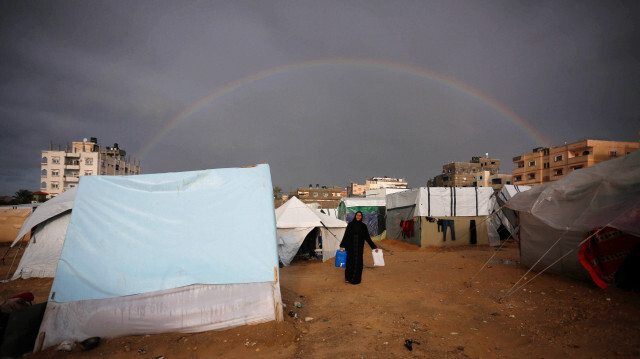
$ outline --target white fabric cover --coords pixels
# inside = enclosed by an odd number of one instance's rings
[[[59,214],[72,209],[77,191],[77,187],[74,187],[47,201],[39,205],[36,209],[23,224],[19,233],[14,241],[12,242],[11,247],[12,247],[34,227],[39,224]]]
[[[79,301],[65,303],[49,302],[39,332],[46,332],[43,349],[66,340],[80,341],[94,336],[105,337],[113,337],[170,332],[182,332],[187,333],[230,328],[247,324],[252,324],[274,320],[282,320],[281,301],[279,285],[272,282],[218,285],[196,285],[161,291],[107,299]]]
[[[11,279],[14,280],[20,278],[25,279],[33,277],[46,277],[53,278],[55,274],[60,255],[62,250],[67,229],[71,215],[71,211],[68,211],[40,223],[36,228],[26,248],[19,264]]]
[[[387,210],[403,207],[416,206],[414,216],[431,216],[435,217],[454,216],[480,216],[489,215],[492,211],[493,205],[495,201],[494,190],[489,187],[464,187],[460,188],[448,187],[421,187],[401,192],[390,194],[386,196],[386,204]]]
[[[605,226],[616,228],[631,235],[640,236],[640,150],[628,155],[600,163],[594,166],[573,171],[558,181],[551,182],[535,187],[528,191],[517,194],[508,202],[507,206],[515,210],[530,213],[539,220],[552,228],[585,233],[593,229]],[[558,238],[548,238],[549,242],[553,243]]]
[[[284,265],[289,265],[294,257],[307,234],[316,227],[320,228],[323,239],[322,246],[322,250],[323,262],[335,256],[335,252],[338,248],[347,225],[346,222],[322,213],[316,209],[312,209],[294,196],[284,204],[275,210],[278,244],[278,252],[280,260]]]

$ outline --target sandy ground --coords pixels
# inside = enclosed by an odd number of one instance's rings
[[[423,249],[392,240],[382,240],[378,245],[384,249],[386,267],[373,267],[371,255],[365,255],[363,282],[356,286],[344,283],[343,269],[334,267],[333,262],[303,261],[281,269],[281,290],[285,306],[285,321],[193,334],[172,334],[105,339],[96,349],[84,352],[77,348],[68,354],[51,349],[28,356],[32,358],[297,358],[486,358],[624,358],[640,356],[640,296],[613,288],[600,290],[593,284],[545,274],[501,302],[499,300],[527,270],[518,264],[517,242],[508,243],[475,279],[470,287],[465,286],[495,251],[488,247],[463,247],[451,249]],[[4,298],[26,290],[34,292],[37,303],[46,300],[52,280],[32,279],[0,283],[0,296]],[[411,352],[405,345],[407,339],[415,341]],[[6,262],[0,269],[4,278],[8,267]],[[296,300],[303,304],[302,308],[294,307]],[[289,312],[296,314],[297,318],[289,316]]]
[[[7,242],[12,242],[18,234],[24,221],[28,218],[31,213],[31,209],[0,209],[0,245],[1,245]]]

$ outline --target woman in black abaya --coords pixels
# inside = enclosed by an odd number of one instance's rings
[[[366,225],[362,221],[362,212],[357,211],[354,218],[348,225],[343,238],[340,244],[340,248],[345,248],[347,253],[347,257],[345,273],[345,281],[354,284],[359,284],[361,281],[363,266],[363,258],[364,242],[366,241],[372,249],[378,249],[371,239]]]

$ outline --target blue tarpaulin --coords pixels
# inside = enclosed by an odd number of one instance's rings
[[[222,284],[264,282],[274,281],[278,263],[273,197],[269,165],[260,165],[250,168],[237,168],[130,176],[82,176],[67,233],[50,296],[50,301],[63,302],[111,298],[181,287],[196,284]]]

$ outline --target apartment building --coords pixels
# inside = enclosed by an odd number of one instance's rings
[[[395,188],[406,189],[409,183],[405,179],[401,178],[391,178],[386,176],[384,177],[373,177],[369,179],[366,179],[365,186],[365,191],[383,188]]]
[[[364,197],[365,195],[366,187],[365,185],[361,185],[354,182],[351,182],[347,187],[347,196],[350,197]]]
[[[509,175],[505,176],[500,174],[500,160],[490,158],[486,157],[472,157],[471,162],[453,162],[443,165],[443,170],[441,174],[428,181],[428,186],[433,187],[462,187],[491,186],[497,189],[505,184],[510,184]]]
[[[110,147],[102,148],[97,139],[93,137],[89,140],[85,139],[79,142],[73,142],[71,147],[67,146],[63,151],[59,145],[58,150],[54,150],[52,145],[49,150],[43,150],[41,157],[41,181],[40,190],[47,193],[47,198],[53,197],[69,189],[77,186],[81,176],[96,175],[135,175],[141,173],[140,165],[126,156],[126,151],[120,149],[117,143]]]
[[[310,183],[309,187],[300,187],[290,193],[289,197],[295,196],[303,202],[306,203],[319,203],[321,208],[337,208],[339,202],[343,195],[343,191],[342,187],[336,186],[333,187],[321,186],[317,183],[315,188]]]
[[[513,171],[513,184],[533,186],[560,179],[572,171],[592,166],[598,163],[625,155],[638,150],[640,146],[639,142],[624,142],[586,139],[581,141],[550,148],[546,147],[533,148],[532,153],[514,157],[513,161],[517,167]]]

